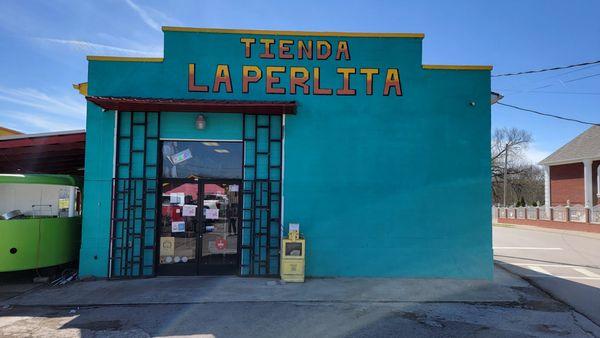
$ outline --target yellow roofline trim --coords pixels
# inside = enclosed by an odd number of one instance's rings
[[[85,83],[74,84],[72,85],[74,89],[78,91],[81,95],[86,96],[88,96],[88,82],[83,82]]]
[[[492,71],[493,67],[492,65],[422,65],[423,70],[424,69],[433,70],[488,70]]]
[[[163,62],[164,58],[142,57],[128,57],[106,56],[98,56],[91,55],[87,56],[87,61],[107,61],[130,62]]]
[[[10,134],[18,135],[22,135],[23,133],[19,131],[4,127],[0,126],[0,131],[4,131]],[[8,136],[6,135],[1,135],[4,136]]]
[[[308,36],[331,37],[371,37],[394,38],[424,38],[424,33],[370,33],[348,32],[320,32],[298,31],[274,30],[233,29],[200,28],[185,27],[162,26],[162,32],[192,32],[211,33],[234,34],[252,34],[275,35]]]

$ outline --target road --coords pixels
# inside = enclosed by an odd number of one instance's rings
[[[596,323],[600,325],[600,234],[555,230],[521,226],[493,226],[493,232],[494,254],[495,260],[510,271],[525,278],[554,297],[566,303]]]

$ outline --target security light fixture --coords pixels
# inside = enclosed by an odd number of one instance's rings
[[[217,142],[202,142],[203,145],[208,146],[214,147],[219,146],[219,143]]]
[[[220,153],[229,153],[229,150],[225,149],[214,149],[215,152]]]
[[[504,96],[499,93],[493,92],[491,92],[491,104],[494,104],[501,100]]]
[[[204,116],[200,114],[201,115],[198,115],[195,121],[195,126],[197,130],[203,130],[205,129],[206,123]]]

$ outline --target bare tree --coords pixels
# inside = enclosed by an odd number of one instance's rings
[[[496,161],[500,157],[508,155],[512,159],[516,158],[521,160],[522,151],[527,149],[529,145],[533,140],[531,134],[525,130],[514,128],[501,128],[495,130],[492,140],[492,162]]]
[[[513,175],[510,180],[508,192],[511,196],[511,200],[514,201],[521,198],[529,204],[540,203],[544,200],[544,174],[542,168],[536,165],[527,164],[521,166],[521,173],[518,175]]]
[[[540,189],[539,185],[543,183],[543,176],[540,182],[540,175],[541,171],[537,166],[530,163],[526,163],[523,154],[533,140],[531,134],[525,130],[514,128],[501,128],[495,130],[493,134],[491,148],[492,186],[493,200],[495,204],[502,200],[502,205],[513,204],[508,201],[516,201],[522,197],[530,202],[537,201],[540,197],[539,193]],[[543,198],[543,188],[542,190],[542,200]]]

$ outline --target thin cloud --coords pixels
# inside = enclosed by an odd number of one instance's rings
[[[536,164],[538,163],[545,158],[550,155],[551,152],[543,150],[538,148],[536,144],[534,143],[529,146],[524,152],[524,156],[527,161],[531,163]]]
[[[36,109],[53,114],[71,118],[76,117],[74,118],[85,116],[86,106],[84,102],[72,98],[72,96],[64,95],[50,95],[33,88],[16,89],[0,87],[0,101],[8,102],[18,105]]]
[[[101,32],[96,35],[100,41],[95,41],[98,43],[113,46],[118,46],[132,50],[140,51],[144,51],[149,54],[153,55],[162,56],[163,54],[163,37],[153,35],[151,40],[141,40],[137,39],[133,40],[125,37],[121,35],[116,36],[103,32]]]
[[[148,56],[157,56],[157,52],[152,52],[141,50],[125,48],[102,44],[94,43],[86,41],[80,40],[71,40],[48,38],[37,38],[38,40],[57,44],[66,45],[79,51],[96,53],[109,54],[116,53],[129,55]]]
[[[9,128],[29,133],[38,132],[61,131],[83,129],[85,126],[85,121],[81,119],[77,120],[57,119],[52,116],[45,116],[41,114],[32,113],[28,113],[20,111],[9,111],[0,113],[0,115],[8,117],[8,121],[4,120],[4,125]]]
[[[178,24],[180,22],[155,9],[151,8],[144,9],[135,3],[131,0],[124,0],[140,17],[144,22],[147,25],[153,29],[160,32],[161,30],[161,23],[169,23]]]

